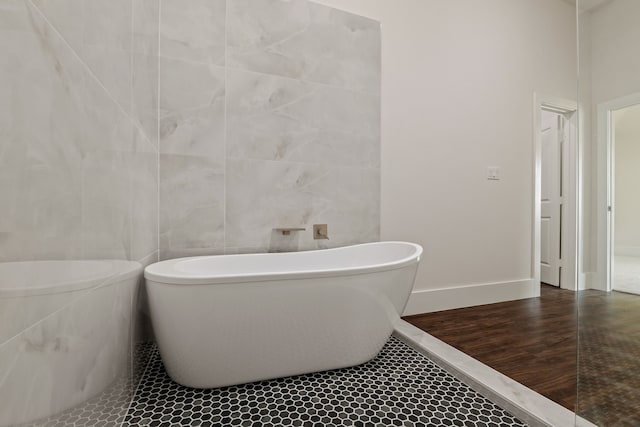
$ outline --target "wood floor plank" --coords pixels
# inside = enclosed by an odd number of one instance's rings
[[[640,296],[615,292],[609,293],[589,290],[577,293],[542,284],[540,298],[535,298],[438,312],[406,317],[407,321],[502,373],[599,425],[607,426],[640,425]]]

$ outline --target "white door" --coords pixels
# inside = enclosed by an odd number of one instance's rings
[[[541,183],[541,282],[560,287],[561,252],[561,221],[562,203],[561,172],[562,162],[562,144],[564,137],[564,117],[560,114],[542,110]]]

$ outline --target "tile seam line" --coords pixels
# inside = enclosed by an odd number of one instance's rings
[[[355,89],[335,84],[327,83],[311,80],[304,78],[298,78],[275,73],[270,73],[244,68],[238,65],[229,65],[229,61],[225,45],[225,57],[223,66],[222,64],[192,59],[187,59],[174,56],[160,54],[158,58],[173,61],[194,65],[200,65],[219,69],[224,68],[226,73],[227,69],[234,71],[237,71],[284,79],[311,85],[315,85],[328,88],[343,90],[353,93],[378,97],[382,96],[380,88],[376,91]]]
[[[177,62],[181,62],[193,65],[199,65],[217,68],[224,68],[225,72],[229,69],[233,71],[238,71],[296,81],[306,84],[315,85],[323,87],[344,90],[353,93],[378,97],[381,97],[381,78],[376,86],[377,90],[368,90],[356,89],[340,85],[316,81],[301,77],[300,78],[274,73],[260,71],[244,68],[240,65],[230,65],[229,61],[228,48],[226,40],[227,35],[225,27],[225,45],[224,64],[194,59],[181,58],[176,56],[167,55],[160,52],[159,58]]]
[[[128,230],[129,251],[128,258],[131,259],[133,253],[135,237],[134,236],[134,208],[137,204],[135,199],[137,186],[133,184],[134,180],[135,170],[138,165],[137,161],[138,159],[134,157],[134,158],[129,165],[129,175],[128,180],[131,184],[128,189],[129,191],[128,215],[129,219]],[[129,37],[129,46],[131,50],[129,54],[130,67],[129,71],[128,82],[129,95],[128,98],[129,108],[133,109],[134,96],[133,93],[133,69],[134,55],[133,51],[134,39],[133,31],[135,19],[134,12],[135,14],[133,3],[130,3],[131,13],[129,25],[131,31]],[[134,148],[136,139],[131,135]],[[133,316],[133,306],[132,304],[131,313]],[[144,257],[139,259],[140,260],[146,258],[149,254]],[[130,325],[130,333],[132,330]]]
[[[239,66],[231,66],[227,65],[224,67],[230,70],[265,76],[273,77],[310,85],[314,85],[327,88],[342,90],[355,94],[364,95],[375,97],[381,97],[381,93],[372,91],[360,90],[350,88],[342,86],[314,81],[302,78],[298,78],[274,73],[269,73],[242,68]]]
[[[260,162],[274,163],[278,164],[305,165],[311,165],[333,170],[352,170],[375,171],[379,171],[382,169],[378,166],[374,166],[370,167],[366,166],[342,164],[336,164],[334,165],[322,162],[298,161],[283,159],[264,159],[251,157],[235,156],[226,156],[227,160],[237,161]],[[164,154],[187,157],[209,157],[195,154],[163,153]]]
[[[227,159],[228,149],[228,101],[229,97],[228,62],[228,42],[229,20],[229,1],[225,0],[224,3],[225,10],[224,23],[225,26],[224,31],[224,89],[223,140],[223,184],[222,213],[223,211],[222,220],[223,228],[222,239],[223,253],[227,254],[227,212],[228,204],[227,200],[228,170],[228,163]]]
[[[157,252],[156,263],[162,259],[162,252],[161,243],[162,239],[161,232],[161,206],[161,171],[162,148],[160,127],[161,117],[161,82],[162,78],[161,71],[161,62],[160,58],[162,38],[161,36],[162,28],[162,0],[157,0],[158,4],[157,24],[157,65],[156,69],[157,73],[156,90],[156,167],[156,242]]]

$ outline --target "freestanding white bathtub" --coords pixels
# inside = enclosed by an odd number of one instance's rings
[[[136,262],[113,260],[75,261],[40,261],[0,263],[0,426],[11,426],[54,415],[96,396],[126,372],[130,358],[130,345],[133,297],[142,272],[142,265]]]
[[[402,242],[380,242],[333,249],[290,253],[210,256],[173,259],[150,265],[145,270],[152,321],[162,359],[171,378],[182,385],[197,388],[212,388],[352,366],[366,362],[376,356],[388,339],[405,307],[413,285],[422,250],[419,245]]]

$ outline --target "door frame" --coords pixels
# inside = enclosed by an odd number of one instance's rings
[[[582,162],[578,131],[579,115],[578,105],[575,101],[538,93],[534,93],[533,117],[534,183],[534,195],[532,225],[532,256],[531,273],[535,295],[539,295],[540,291],[541,228],[541,181],[542,177],[541,166],[541,150],[542,142],[541,131],[542,109],[571,116],[567,121],[569,129],[562,147],[563,212],[561,220],[562,257],[560,282],[563,289],[576,290],[581,288],[578,275],[579,267],[579,258],[578,253],[581,237],[579,232],[581,220],[579,209],[581,197],[581,190],[580,186],[582,171]]]
[[[640,92],[597,104],[597,177],[604,177],[597,180],[597,257],[596,274],[597,280],[591,284],[592,288],[608,292],[612,290],[613,264],[612,260],[613,256],[614,225],[612,219],[614,217],[615,207],[613,202],[615,179],[614,175],[615,171],[614,159],[615,141],[613,133],[613,127],[612,116],[614,111],[640,104]]]

